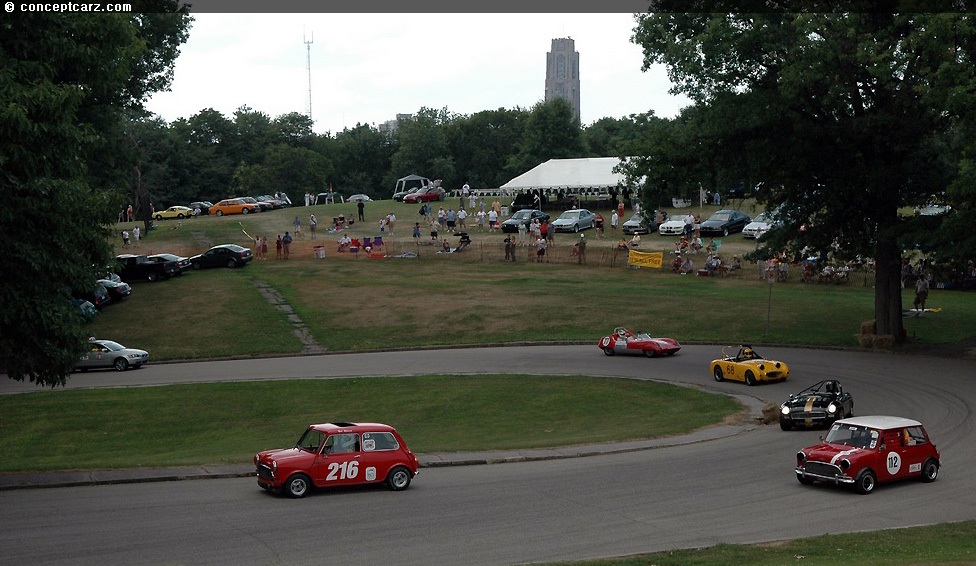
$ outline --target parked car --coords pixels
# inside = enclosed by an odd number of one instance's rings
[[[195,202],[191,202],[187,207],[193,210],[195,215],[206,215],[210,214],[210,209],[213,205],[213,203],[206,201],[197,201]]]
[[[715,212],[706,220],[701,223],[700,230],[701,235],[706,236],[718,235],[725,236],[735,232],[741,232],[744,228],[751,220],[749,216],[740,211],[728,209],[724,209]]]
[[[220,244],[212,247],[204,253],[190,257],[191,266],[195,269],[218,267],[226,267],[231,268],[244,266],[253,259],[253,253],[251,249],[234,244]]]
[[[322,192],[314,196],[313,203],[316,204],[327,204],[344,203],[345,201],[343,195],[337,192]]]
[[[105,287],[95,282],[92,286],[90,290],[85,290],[75,294],[76,298],[84,300],[91,303],[96,309],[100,310],[112,301],[112,298]]]
[[[309,425],[294,447],[258,452],[254,458],[258,485],[265,490],[283,492],[292,497],[301,498],[314,488],[384,483],[394,491],[406,490],[419,470],[419,461],[393,426],[376,423],[337,422]]]
[[[229,214],[244,214],[260,212],[260,207],[258,204],[245,202],[242,198],[231,198],[222,200],[210,207],[210,212],[217,216],[221,216]]]
[[[866,416],[837,420],[821,443],[806,447],[797,452],[795,473],[799,482],[806,485],[818,482],[836,485],[849,485],[862,494],[872,493],[877,484],[904,479],[915,478],[925,482],[934,482],[938,476],[941,464],[939,451],[919,421],[891,416]]]
[[[406,195],[403,200],[404,203],[413,204],[420,202],[425,202],[442,201],[446,199],[446,191],[439,186],[427,186],[413,193]]]
[[[610,335],[605,336],[599,341],[598,346],[608,357],[617,354],[631,354],[644,355],[648,357],[653,357],[661,355],[673,355],[682,348],[677,341],[671,338],[653,338],[647,333],[634,333],[623,327],[616,327]]]
[[[156,211],[153,217],[155,220],[174,219],[182,219],[194,216],[194,211],[192,208],[183,206],[172,206],[162,211]]]
[[[260,201],[253,197],[240,197],[245,203],[257,205],[257,212],[262,212],[269,211],[274,209],[274,205],[270,202],[264,201]]]
[[[786,402],[782,403],[780,407],[780,425],[782,430],[789,430],[799,427],[828,426],[837,420],[853,416],[853,410],[854,402],[851,394],[844,391],[839,381],[835,380],[822,380],[810,386],[795,394],[791,394]]]
[[[407,195],[412,194],[420,190],[423,187],[417,186],[409,188],[393,193],[392,197],[394,201],[402,202]]]
[[[138,369],[149,361],[148,351],[128,348],[114,341],[94,339],[89,341],[89,351],[84,354],[75,368],[81,371],[98,368],[113,368],[119,371],[125,371],[131,367]]]
[[[364,202],[368,202],[372,200],[368,195],[364,194],[353,194],[344,201],[352,203]]]
[[[100,279],[96,282],[106,290],[113,301],[121,300],[127,297],[131,294],[131,286],[127,283],[120,281],[116,281],[109,279]]]
[[[658,226],[657,230],[660,235],[682,235],[684,232],[686,222],[681,218],[667,220]]]
[[[656,211],[650,213],[650,217],[645,216],[643,212],[637,212],[628,220],[624,222],[621,226],[623,233],[628,235],[639,234],[648,234],[657,231],[659,225],[654,219],[656,216]]]
[[[759,239],[768,231],[773,227],[773,221],[769,212],[763,212],[758,215],[742,229],[742,234],[744,238],[755,239]]]
[[[519,223],[528,227],[534,219],[538,219],[540,223],[550,218],[550,215],[538,209],[523,209],[515,212],[512,216],[501,223],[501,228],[503,232],[517,232]]]
[[[289,205],[282,199],[271,195],[259,195],[254,197],[254,198],[260,202],[264,202],[270,204],[272,209],[280,209]]]
[[[723,357],[712,361],[710,365],[711,372],[715,380],[719,382],[729,380],[744,382],[751,386],[761,382],[785,381],[789,376],[789,367],[785,362],[765,359],[755,352],[750,345],[742,345],[735,356],[726,355],[726,348],[722,350]]]
[[[77,308],[78,312],[82,317],[84,321],[89,322],[94,319],[98,312],[94,305],[89,301],[82,299],[77,299],[77,298],[70,301],[73,306]]]
[[[172,261],[168,262],[150,261],[147,255],[123,254],[116,257],[120,269],[117,271],[124,281],[143,280],[153,281],[164,280],[180,273],[180,269],[177,263]]]
[[[514,212],[526,209],[540,209],[546,202],[544,195],[541,196],[531,191],[518,193],[510,204],[510,211]]]
[[[191,269],[192,267],[190,260],[186,257],[168,253],[160,253],[158,254],[153,254],[146,257],[150,261],[159,263],[176,262],[179,269],[179,275]]]
[[[587,209],[571,209],[564,212],[550,224],[550,229],[554,229],[557,232],[578,232],[595,226],[596,215]]]

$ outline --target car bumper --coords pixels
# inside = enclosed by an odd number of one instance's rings
[[[795,468],[795,472],[798,478],[802,478],[833,483],[837,485],[843,484],[848,485],[853,484],[855,480],[851,477],[843,474],[817,473],[809,471],[802,467]]]
[[[657,231],[662,235],[680,235],[684,233],[683,228],[661,228]]]

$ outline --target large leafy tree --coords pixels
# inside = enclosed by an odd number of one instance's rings
[[[562,98],[556,98],[550,101],[537,103],[533,108],[526,122],[523,136],[517,145],[515,153],[507,162],[507,172],[512,176],[518,175],[550,159],[574,158],[585,157],[587,153],[579,121],[576,117],[570,104]]]
[[[125,158],[127,134],[123,125],[126,114],[139,109],[145,97],[169,85],[171,67],[192,19],[178,10],[177,1],[155,1],[153,14],[47,14],[28,12],[9,15],[0,23],[0,168],[0,193],[5,197],[0,212],[0,282],[0,361],[10,378],[52,385],[63,384],[85,347],[86,335],[78,310],[69,302],[73,292],[93,286],[97,273],[107,264],[111,254],[106,237],[131,182],[132,162]]]
[[[529,113],[522,109],[509,110],[501,108],[496,110],[487,110],[455,120],[445,126],[450,151],[456,163],[457,184],[469,183],[473,187],[481,189],[498,187],[512,177],[506,174],[505,165],[522,138]]]
[[[770,207],[779,206],[786,224],[771,235],[773,244],[833,248],[846,257],[861,254],[875,259],[875,315],[878,333],[903,338],[900,266],[900,238],[914,222],[898,210],[923,203],[953,185],[956,195],[973,195],[973,181],[956,176],[958,161],[948,133],[963,126],[965,114],[976,102],[973,75],[973,27],[969,14],[899,14],[865,10],[841,13],[812,13],[796,10],[722,14],[665,12],[637,15],[633,41],[644,48],[644,69],[657,62],[666,64],[675,90],[691,97],[699,107],[680,135],[686,152],[695,145],[716,172],[714,178],[737,178],[751,184],[763,183],[758,197]],[[678,166],[670,175],[702,167],[666,153],[646,156],[646,167],[657,174],[669,168],[661,160]],[[814,230],[799,231],[799,224],[815,222]]]

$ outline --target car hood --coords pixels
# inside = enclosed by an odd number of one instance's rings
[[[706,220],[701,223],[701,227],[719,227],[723,226],[732,222],[731,218],[730,220]]]
[[[832,444],[825,442],[808,447],[803,450],[807,456],[807,461],[834,463],[836,464],[840,459],[845,458],[852,461],[862,455],[865,455],[873,451],[868,449],[840,444]]]
[[[290,448],[266,450],[258,453],[260,461],[275,461],[280,464],[295,460],[306,459],[313,456],[313,454],[295,447]]]
[[[805,405],[812,400],[815,407],[827,407],[830,403],[834,401],[834,395],[820,394],[812,393],[814,394],[804,394],[791,396],[789,400],[785,403],[792,407]]]

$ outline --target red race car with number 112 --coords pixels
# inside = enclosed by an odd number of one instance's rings
[[[611,335],[602,337],[598,345],[608,357],[617,354],[634,354],[652,357],[663,355],[672,355],[682,348],[677,341],[671,338],[655,338],[646,333],[641,332],[636,334],[623,327],[616,327]]]

